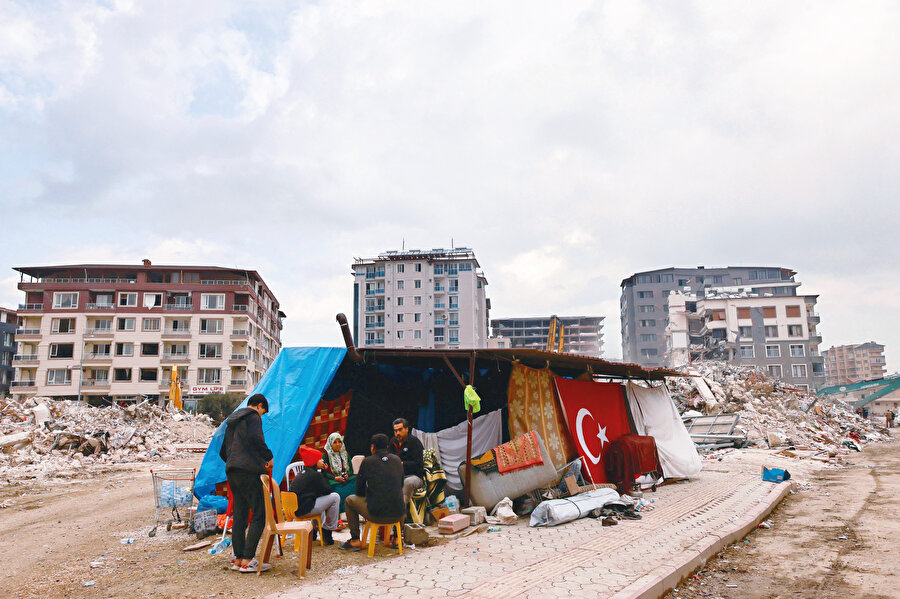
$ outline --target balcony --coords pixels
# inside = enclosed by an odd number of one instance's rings
[[[233,311],[240,312],[249,312],[249,306],[244,304],[236,304],[232,306]]]
[[[37,386],[35,381],[21,380],[23,381],[10,381],[10,388],[16,388],[21,391],[36,390]]]
[[[189,312],[193,311],[193,305],[190,303],[182,303],[168,303],[163,306],[166,311],[178,311]]]
[[[231,333],[230,338],[234,339],[235,338],[249,337],[249,330],[245,329],[234,329]]]
[[[434,307],[437,311],[437,309],[446,309],[446,303],[440,302],[436,302],[434,303]]]
[[[81,382],[81,387],[98,388],[109,388],[110,384],[109,379],[86,379]]]
[[[244,362],[248,361],[249,357],[247,354],[232,354],[230,358],[230,362],[233,363],[240,362]]]
[[[100,311],[115,312],[115,305],[111,303],[86,303],[86,309],[90,311]]]
[[[434,342],[437,343],[443,343],[444,341],[444,336],[435,336],[434,338]]]
[[[378,321],[380,322],[370,323],[366,323],[365,328],[368,329],[384,328],[386,322],[382,321]]]
[[[189,357],[188,353],[184,352],[164,352],[161,359],[162,362],[189,362]]]
[[[366,290],[366,295],[368,296],[383,295],[385,294],[385,290],[384,288],[381,288],[372,290],[370,289]]]
[[[809,335],[809,339],[810,343],[822,343],[822,338],[821,334],[813,332]]]
[[[382,304],[381,305],[371,306],[366,306],[365,311],[368,312],[383,311],[385,310],[385,306],[386,305]]]
[[[451,319],[449,322],[449,326],[459,326],[459,322],[460,321]]]
[[[436,318],[434,322],[435,327],[436,326],[442,326],[446,325],[447,321],[446,319],[442,319]]]
[[[17,339],[24,337],[40,337],[41,333],[40,329],[17,329],[15,334]]]
[[[434,292],[443,292],[446,290],[445,286],[441,285],[434,285]]]
[[[366,275],[366,279],[370,279],[383,278],[385,277],[385,270],[376,270],[378,271],[371,272],[367,272]]]
[[[247,383],[246,379],[234,379],[229,382],[229,387],[245,387]]]
[[[43,303],[34,303],[32,304],[18,304],[18,311],[43,311]]]
[[[26,363],[38,362],[38,354],[17,354],[13,356],[13,361],[21,364]]]
[[[179,329],[174,329],[168,328],[163,331],[162,336],[165,337],[190,338],[191,334],[190,330],[181,328]]]
[[[383,345],[385,341],[384,338],[377,338],[375,339],[366,339],[365,341],[365,345],[367,346],[378,345]]]
[[[112,362],[112,354],[108,352],[92,352],[86,353],[83,357],[83,362],[88,363],[97,363]]]
[[[90,328],[85,330],[85,335],[89,337],[114,337],[114,331],[110,328]]]

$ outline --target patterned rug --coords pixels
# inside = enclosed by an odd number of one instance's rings
[[[536,431],[529,432],[494,449],[497,460],[498,471],[502,474],[544,463],[539,448]]]
[[[317,407],[301,444],[311,447],[324,448],[329,435],[333,432],[339,432],[343,435],[345,431],[352,397],[352,390],[332,401],[321,401]]]
[[[482,455],[471,460],[472,465],[476,468],[486,473],[492,472],[498,470],[496,457],[493,450],[489,450]]]

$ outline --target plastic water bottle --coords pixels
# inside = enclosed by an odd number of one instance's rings
[[[222,542],[217,543],[211,548],[208,551],[209,554],[214,555],[220,553],[224,551],[231,546],[232,542],[231,537],[227,537],[221,541]]]
[[[497,532],[501,530],[501,527],[499,526],[491,526],[488,528],[488,532]]]
[[[449,510],[451,514],[457,514],[459,511],[459,502],[456,496],[451,495],[445,500],[445,505]]]

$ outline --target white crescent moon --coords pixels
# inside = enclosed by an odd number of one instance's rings
[[[578,413],[576,419],[576,432],[583,451],[593,464],[598,464],[601,458],[601,455],[594,456],[587,447],[583,436],[582,423],[585,416],[589,416],[593,419],[591,413],[585,408],[581,408]]]

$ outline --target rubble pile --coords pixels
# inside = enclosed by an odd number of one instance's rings
[[[210,418],[202,414],[195,415],[164,409],[148,402],[126,406],[93,407],[87,404],[36,397],[19,401],[10,399],[0,401],[0,480],[23,479],[56,476],[74,476],[91,464],[105,464],[149,461],[175,455],[179,445],[206,446],[215,429]]]
[[[890,439],[891,435],[885,428],[856,414],[851,406],[839,400],[812,395],[770,377],[764,371],[751,367],[743,367],[719,361],[703,361],[692,364],[685,372],[699,376],[673,379],[670,384],[673,398],[681,411],[695,410],[705,414],[736,413],[740,415],[740,429],[747,434],[747,439],[762,447],[792,446],[830,453],[857,450],[865,443]]]

